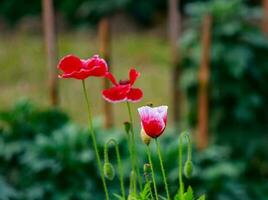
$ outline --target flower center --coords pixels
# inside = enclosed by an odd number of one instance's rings
[[[119,83],[121,85],[126,85],[130,84],[130,81],[128,80],[120,80]]]

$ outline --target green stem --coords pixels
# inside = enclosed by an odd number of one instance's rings
[[[96,141],[96,138],[94,130],[93,125],[91,114],[91,110],[90,103],[84,80],[82,80],[82,82],[83,90],[87,106],[88,114],[89,128],[90,134],[92,139],[95,152],[97,160],[99,170],[101,177],[106,198],[106,200],[109,200],[109,196],[107,187],[102,167],[102,163],[101,162],[99,153]]]
[[[183,197],[184,191],[184,185],[182,177],[182,135],[180,135],[179,140],[179,188],[180,196],[180,200],[184,200],[184,195]]]
[[[158,140],[156,139],[155,139],[157,147],[158,155],[160,163],[162,174],[164,180],[165,188],[167,196],[167,199],[169,200],[171,199],[170,196],[168,188],[167,180],[166,178],[165,169],[163,163],[163,161],[160,148],[160,144]]]
[[[115,141],[117,140],[111,139],[107,142],[107,146],[109,143],[113,143],[115,147],[116,151],[116,154],[118,166],[119,176],[120,182],[121,192],[124,200],[125,198],[126,200],[125,190],[123,176],[123,168],[122,166],[120,153],[118,143]],[[105,156],[108,162],[108,153],[106,153],[107,155]]]
[[[151,186],[151,182],[148,176],[148,174],[146,174],[145,177],[146,184],[149,184],[149,189],[151,198],[153,199],[153,195]]]
[[[159,200],[158,195],[156,183],[155,179],[155,175],[152,161],[151,154],[149,146],[147,146],[147,154],[151,170],[153,183],[154,189],[156,200]]]
[[[131,200],[134,196],[136,199],[137,195],[136,182],[136,174],[134,170],[131,171],[130,180],[129,195],[132,197]]]
[[[134,166],[134,171],[136,171],[136,176],[137,174],[140,190],[142,190],[142,180],[140,175],[140,171],[138,166],[139,166],[137,162],[138,162],[137,159],[136,146],[135,139],[135,135],[133,125],[133,119],[131,109],[129,102],[127,102],[127,105],[129,117],[131,125],[130,129],[131,131],[131,141],[132,145],[131,146],[132,152],[131,150],[133,157]]]
[[[192,152],[191,139],[189,135],[189,134],[184,133],[187,140],[188,140],[187,149],[188,147],[187,156],[187,160],[192,160]]]

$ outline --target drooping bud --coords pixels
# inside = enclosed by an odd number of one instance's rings
[[[191,160],[187,160],[184,166],[184,173],[187,178],[190,178],[192,176],[193,172],[193,164]]]
[[[141,130],[140,136],[141,134],[141,138],[144,143],[144,144],[149,145],[152,138],[146,134],[143,128]]]
[[[103,167],[105,179],[106,178],[109,180],[113,180],[115,176],[115,172],[114,168],[112,164],[108,162],[105,162]]]

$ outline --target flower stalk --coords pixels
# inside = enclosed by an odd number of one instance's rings
[[[142,190],[142,179],[140,175],[140,172],[137,159],[136,145],[135,140],[135,135],[133,125],[133,119],[131,109],[129,102],[127,102],[128,113],[129,115],[130,123],[131,139],[131,152],[134,165],[133,166],[134,168],[133,169],[136,173],[139,185],[140,190]]]
[[[119,148],[119,146],[115,139],[111,139],[107,141],[104,148],[104,156],[105,162],[108,162],[109,164],[108,149],[108,145],[112,143],[113,143],[114,147],[115,147],[117,160],[118,165],[118,169],[120,184],[121,192],[123,199],[126,199],[126,195],[125,191],[123,175],[123,169],[121,159]]]
[[[151,171],[153,184],[155,196],[156,200],[159,200],[158,196],[157,187],[156,183],[154,170],[152,161],[150,148],[151,147],[147,146],[147,154],[148,158]]]
[[[180,200],[184,200],[184,185],[182,177],[182,133],[179,137],[179,192]]]
[[[189,134],[186,132],[184,132],[180,134],[179,139],[179,191],[180,199],[183,200],[184,200],[184,186],[182,174],[183,174],[182,170],[183,168],[182,147],[183,149],[183,138],[186,138],[187,140],[187,160],[184,167],[185,167],[185,174],[187,178],[191,176],[192,170],[192,151],[191,140]]]
[[[82,85],[85,98],[87,106],[88,115],[88,119],[89,125],[88,123],[90,133],[92,140],[96,156],[98,167],[101,178],[103,184],[103,188],[105,193],[106,200],[109,200],[109,196],[107,187],[106,182],[104,177],[104,173],[102,168],[102,164],[99,153],[97,145],[96,138],[93,126],[92,118],[91,113],[91,108],[89,98],[89,96],[87,92],[85,84],[85,80],[82,80]]]
[[[164,182],[166,192],[167,198],[169,200],[171,200],[169,191],[168,186],[166,175],[165,170],[163,163],[163,161],[161,153],[159,140],[157,140],[157,138],[155,139],[157,148],[158,156],[160,162],[161,170]]]

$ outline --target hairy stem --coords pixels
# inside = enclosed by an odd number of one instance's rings
[[[154,170],[152,161],[151,154],[149,146],[147,146],[147,154],[151,170],[152,177],[154,190],[156,200],[159,200],[158,195],[156,183]]]
[[[182,177],[182,166],[183,168],[182,163],[182,133],[179,138],[179,188],[180,200],[184,200],[184,195],[183,197],[184,191],[184,185]]]
[[[142,189],[142,179],[140,175],[139,165],[138,165],[136,149],[135,136],[133,125],[134,125],[133,123],[133,119],[131,109],[129,102],[127,102],[127,105],[129,117],[131,125],[130,129],[131,131],[131,148],[133,157],[134,167],[133,165],[134,169],[132,170],[136,171],[137,179],[138,177],[139,187],[141,191]]]
[[[164,181],[165,188],[167,196],[167,198],[168,200],[172,199],[170,198],[170,194],[168,188],[167,180],[166,178],[165,169],[163,163],[163,161],[160,148],[160,144],[158,140],[156,138],[155,140],[156,142],[158,155],[160,163],[162,174]]]
[[[113,143],[115,147],[117,160],[118,166],[119,177],[121,190],[121,193],[123,197],[123,199],[126,199],[125,189],[124,184],[123,173],[123,169],[121,159],[119,148],[119,146],[115,139],[111,139],[105,144],[108,145],[104,148],[109,149],[106,147],[111,143]],[[105,160],[109,161],[108,160],[108,150],[107,150],[105,154]]]

